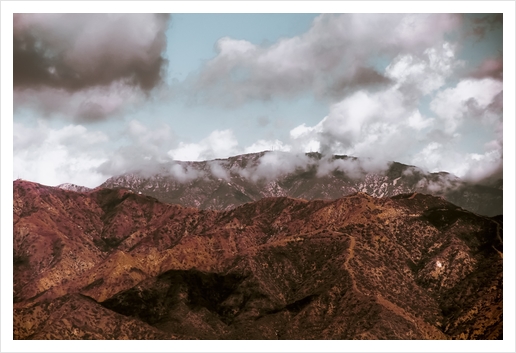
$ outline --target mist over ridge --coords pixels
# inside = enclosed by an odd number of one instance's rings
[[[220,159],[196,162],[176,161],[162,165],[158,168],[136,169],[132,172],[110,178],[99,186],[108,188],[121,187],[155,197],[164,202],[173,203],[204,209],[227,209],[266,197],[285,196],[308,199],[334,199],[357,192],[364,192],[374,197],[389,197],[400,194],[416,192],[441,196],[454,203],[471,211],[491,216],[503,213],[503,188],[502,179],[485,180],[483,184],[466,181],[446,172],[429,173],[417,167],[395,162],[379,162],[373,159],[364,159],[342,155],[325,156],[317,152],[305,153],[295,153],[279,151],[265,151]]]

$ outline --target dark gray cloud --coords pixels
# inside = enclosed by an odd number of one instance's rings
[[[74,92],[49,87],[14,90],[14,107],[15,111],[22,108],[29,108],[35,111],[35,114],[40,117],[51,118],[58,116],[62,117],[67,120],[71,120],[78,123],[88,123],[102,120],[119,114],[129,107],[132,107],[151,98],[136,87],[130,86],[122,82],[114,82],[108,86],[99,86]]]
[[[376,86],[381,87],[392,83],[391,79],[381,74],[372,68],[363,66],[359,66],[343,71],[348,73],[347,75],[337,76],[336,78],[323,93],[335,101],[353,91],[364,88],[373,88]]]
[[[484,60],[478,67],[474,69],[465,76],[480,79],[487,78],[491,78],[499,80],[503,80],[503,59],[502,54],[498,56]]]
[[[60,88],[70,91],[76,91],[97,86],[108,86],[114,81],[122,80],[130,85],[136,86],[147,92],[161,82],[163,70],[167,62],[161,55],[166,46],[165,30],[170,16],[161,14],[14,14],[13,54],[13,83],[15,89],[30,88]]]
[[[474,17],[470,17],[472,23],[471,28],[471,33],[480,39],[484,38],[487,32],[503,27],[503,13],[492,13],[490,14],[479,14]]]
[[[488,111],[498,115],[501,117],[503,113],[503,91],[500,91],[493,99],[491,103],[486,107]]]
[[[162,56],[166,47],[165,32],[167,28],[170,16],[163,14],[15,14],[13,32],[13,81],[15,109],[26,107],[33,109],[42,117],[60,116],[66,119],[81,123],[95,122],[116,115],[128,107],[147,100],[154,89],[161,86],[168,61]]]

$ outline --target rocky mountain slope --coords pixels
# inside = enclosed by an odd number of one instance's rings
[[[79,192],[87,192],[92,190],[92,189],[87,187],[74,184],[70,183],[64,183],[57,186],[57,187],[61,189]]]
[[[501,216],[491,218],[470,213],[438,197],[415,193],[386,198],[375,198],[360,192],[333,201],[319,200],[310,201],[285,197],[266,198],[226,211],[201,210],[163,203],[153,198],[125,189],[99,189],[83,193],[17,180],[14,184],[14,339],[501,339],[503,330],[503,222]]]
[[[363,192],[375,197],[388,197],[406,193],[416,192],[441,196],[452,203],[478,214],[492,216],[503,214],[503,193],[501,181],[497,184],[489,186],[469,184],[448,173],[427,173],[416,167],[394,162],[380,166],[368,165],[368,161],[346,156],[334,156],[328,159],[317,153],[296,156],[281,152],[263,152],[237,156],[220,160],[197,162],[179,162],[156,173],[130,173],[108,179],[101,187],[110,188],[127,188],[139,193],[157,198],[163,202],[204,209],[227,210],[245,203],[259,200],[266,197],[291,197],[311,200],[318,199],[331,200],[358,192]]]

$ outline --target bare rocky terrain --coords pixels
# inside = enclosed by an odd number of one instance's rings
[[[390,197],[374,197],[360,191],[334,200],[308,200],[288,197],[267,197],[223,211],[192,208],[165,203],[129,189],[98,189],[79,192],[18,180],[14,184],[14,333],[16,339],[501,339],[503,331],[503,218],[483,216],[466,210],[439,197],[413,192]]]

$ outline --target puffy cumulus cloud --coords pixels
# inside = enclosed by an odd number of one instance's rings
[[[434,123],[434,119],[432,118],[424,118],[418,109],[412,113],[413,114],[408,117],[407,121],[407,125],[412,128],[419,131],[423,129],[431,127]]]
[[[432,142],[427,145],[420,151],[416,155],[413,159],[413,163],[418,166],[423,166],[432,171],[440,171],[447,164],[442,158],[443,154],[446,150],[441,143],[436,142]],[[450,155],[447,156],[450,157]]]
[[[408,103],[396,85],[386,90],[374,92],[360,91],[331,106],[329,115],[312,127],[301,125],[291,130],[291,145],[307,146],[307,141],[314,146],[321,145],[319,150],[326,158],[333,154],[343,154],[360,158],[360,163],[333,161],[321,162],[319,173],[324,174],[328,171],[336,169],[348,169],[357,177],[365,172],[373,172],[387,169],[387,161],[397,161],[413,164],[433,172],[447,171],[467,180],[479,181],[493,174],[501,175],[503,160],[502,112],[503,108],[501,82],[491,79],[475,80],[467,80],[459,82],[456,87],[437,92],[430,105],[435,115],[431,117],[424,116],[413,104]],[[474,132],[463,126],[468,119],[482,122],[487,129],[494,133],[495,139],[479,147],[485,151],[478,153],[472,153],[458,149],[458,143],[462,140],[475,138]]]
[[[457,130],[466,118],[477,118],[487,123],[491,123],[497,119],[502,119],[498,113],[496,108],[500,107],[501,93],[503,89],[503,83],[497,80],[486,78],[479,80],[467,79],[459,82],[455,87],[439,91],[429,105],[432,110],[444,125],[444,131],[448,133],[452,133]]]
[[[209,136],[197,143],[188,143],[180,142],[178,147],[168,151],[168,155],[175,160],[190,161],[208,160],[218,158],[225,158],[229,156],[237,154],[240,150],[238,147],[238,142],[232,130],[214,130]]]
[[[468,164],[466,172],[462,177],[464,179],[472,182],[489,184],[501,179],[503,179],[503,163],[502,154],[497,150],[491,150],[481,154],[469,154],[465,157]]]
[[[484,153],[468,153],[464,159],[468,164],[462,177],[473,182],[488,184],[495,182],[503,178],[503,124],[501,120],[499,120],[492,126],[494,133],[494,139],[484,144]]]
[[[250,99],[288,98],[307,90],[330,99],[329,114],[313,127],[303,123],[290,130],[290,141],[277,145],[286,146],[293,152],[320,151],[324,157],[319,166],[319,174],[345,167],[357,173],[386,169],[386,161],[419,162],[423,168],[431,170],[447,170],[464,176],[480,174],[473,171],[475,165],[484,165],[487,172],[491,169],[489,160],[495,164],[498,153],[486,146],[475,153],[457,149],[461,140],[473,138],[464,121],[481,121],[488,130],[500,125],[503,107],[501,74],[502,66],[501,60],[486,59],[473,73],[467,74],[467,62],[457,54],[462,47],[460,41],[464,39],[464,23],[469,21],[470,28],[482,26],[487,30],[495,28],[499,18],[495,16],[474,19],[460,15],[433,14],[365,15],[344,14],[340,15],[321,15],[315,19],[309,31],[300,36],[282,39],[269,46],[258,45],[242,40],[223,38],[217,44],[218,55],[187,81],[208,101],[226,104],[238,104]],[[359,157],[362,163],[355,165],[353,161],[335,162],[328,157],[333,154],[344,154]],[[246,151],[269,149],[270,140],[249,147]],[[374,57],[383,59],[385,69],[373,61]],[[444,151],[453,147],[456,151],[444,156]],[[262,165],[270,166],[273,162]]]
[[[324,118],[322,121],[313,127],[306,126],[306,124],[304,123],[294,128],[290,132],[290,138],[293,143],[295,150],[303,152],[304,151],[320,151],[321,147],[320,140],[319,142],[320,136],[319,136],[322,132],[322,125],[327,118]]]
[[[104,133],[97,131],[90,131],[80,125],[69,125],[59,129],[51,129],[44,123],[40,121],[36,127],[28,127],[18,123],[13,125],[14,139],[14,153],[13,157],[14,167],[14,177],[26,179],[53,186],[63,183],[72,181],[77,184],[92,187],[99,185],[104,179],[103,174],[97,171],[97,167],[106,161],[107,157],[100,147],[108,141],[108,137]]]
[[[420,96],[430,94],[444,85],[446,81],[458,67],[462,67],[464,62],[456,59],[454,46],[449,41],[444,43],[428,48],[419,56],[411,54],[398,55],[386,68],[386,76],[393,80],[400,88],[406,96],[419,98]]]
[[[313,127],[302,124],[290,131],[291,145],[305,147],[319,145],[324,157],[320,164],[318,173],[323,175],[335,169],[345,171],[357,178],[367,172],[376,172],[387,169],[387,161],[398,161],[415,165],[432,172],[446,171],[465,179],[477,182],[501,177],[503,165],[503,132],[502,122],[503,104],[502,82],[489,78],[478,80],[467,79],[459,82],[456,86],[437,91],[429,105],[434,116],[425,116],[413,101],[407,99],[397,81],[391,86],[385,89],[373,92],[361,90],[332,105],[329,114]],[[476,139],[475,132],[467,127],[471,121],[479,122],[496,138],[482,146],[474,153],[458,148],[460,141]],[[329,158],[333,154],[342,154],[359,157],[359,162],[352,160],[334,161]]]
[[[329,114],[317,125],[310,132],[312,139],[318,139],[321,146],[320,152],[326,155],[337,153],[362,157],[392,160],[393,156],[398,156],[406,151],[414,141],[412,138],[408,139],[403,136],[416,136],[422,125],[429,125],[430,123],[427,118],[423,117],[414,104],[407,104],[402,93],[395,86],[378,92],[359,91],[338,103],[331,106]],[[399,140],[404,140],[406,144],[400,144]]]
[[[432,59],[436,54],[430,49],[441,43],[441,50],[449,52],[448,48],[442,49],[444,34],[454,30],[461,24],[461,16],[444,14],[422,14],[418,15],[404,14],[342,14],[338,15],[321,15],[315,19],[310,30],[300,36],[284,38],[269,46],[259,46],[244,40],[239,40],[225,37],[218,41],[216,48],[218,53],[216,57],[208,62],[199,74],[189,79],[191,85],[205,100],[219,104],[239,104],[249,99],[259,99],[266,100],[276,97],[291,97],[305,90],[311,90],[320,96],[332,99],[340,98],[356,89],[386,85],[391,82],[391,78],[376,70],[368,61],[373,55],[406,58],[410,55],[416,62],[421,58],[432,61],[430,65],[437,66],[443,64]]]
[[[326,154],[336,153],[366,157],[377,161],[384,160],[394,160],[401,157],[427,137],[426,130],[435,126],[436,119],[422,113],[419,108],[422,98],[433,94],[441,88],[457,66],[463,65],[455,57],[455,47],[448,42],[439,41],[431,46],[418,52],[397,55],[385,69],[385,75],[391,80],[390,84],[379,89],[359,89],[330,106],[328,115],[312,128],[303,124],[290,131],[290,135],[293,145],[298,145],[305,148],[309,146]]]
[[[488,77],[480,79],[463,79],[454,86],[446,88],[445,84],[455,68],[463,64],[454,57],[454,48],[447,41],[421,51],[421,55],[406,54],[395,57],[385,70],[392,83],[387,86],[376,90],[360,89],[331,105],[327,116],[314,126],[299,125],[290,131],[290,144],[304,151],[310,147],[326,156],[334,154],[344,154],[358,157],[370,165],[358,168],[349,161],[347,167],[360,173],[361,169],[369,171],[385,169],[387,160],[414,164],[430,171],[447,171],[471,180],[480,180],[494,173],[499,175],[502,167],[502,141],[503,85],[500,80]],[[475,131],[468,127],[470,123],[482,123],[488,132],[494,134],[497,138],[473,153],[458,148],[460,141],[475,139]],[[431,99],[425,114],[420,108],[424,97]],[[335,164],[321,165],[320,173],[334,169]]]
[[[486,144],[486,150],[483,154],[475,153],[460,153],[442,144],[434,142],[430,143],[417,154],[413,159],[413,163],[420,166],[424,166],[430,172],[446,171],[464,180],[479,183],[488,183],[502,178],[503,170],[503,161],[502,148],[496,140]],[[438,189],[444,186],[434,185],[434,187]]]
[[[449,105],[449,110],[443,110],[443,115],[437,116],[445,127],[449,126],[447,118],[455,119],[457,115],[461,115],[459,122],[452,120],[454,133],[450,135],[441,132],[441,138],[436,138],[435,129],[432,133],[432,142],[430,142],[416,154],[412,160],[413,164],[424,167],[430,171],[447,171],[465,180],[477,183],[489,184],[503,178],[503,108],[501,84],[491,79],[484,79],[474,82],[467,80],[461,82],[449,92],[443,91],[448,99],[444,102]],[[479,119],[485,128],[492,133],[493,139],[478,147],[483,152],[473,152],[461,151],[456,148],[456,144],[462,139],[476,139],[475,132],[468,132],[460,129],[462,120],[466,121],[465,126],[469,119]],[[438,94],[436,99],[442,99]]]
[[[84,121],[97,120],[114,113],[124,104],[132,101],[136,93],[141,97],[162,82],[162,74],[167,63],[162,54],[166,46],[165,31],[168,25],[169,16],[161,14],[15,14],[13,33],[13,85],[15,92],[15,103],[28,103],[47,112],[57,111]]]

